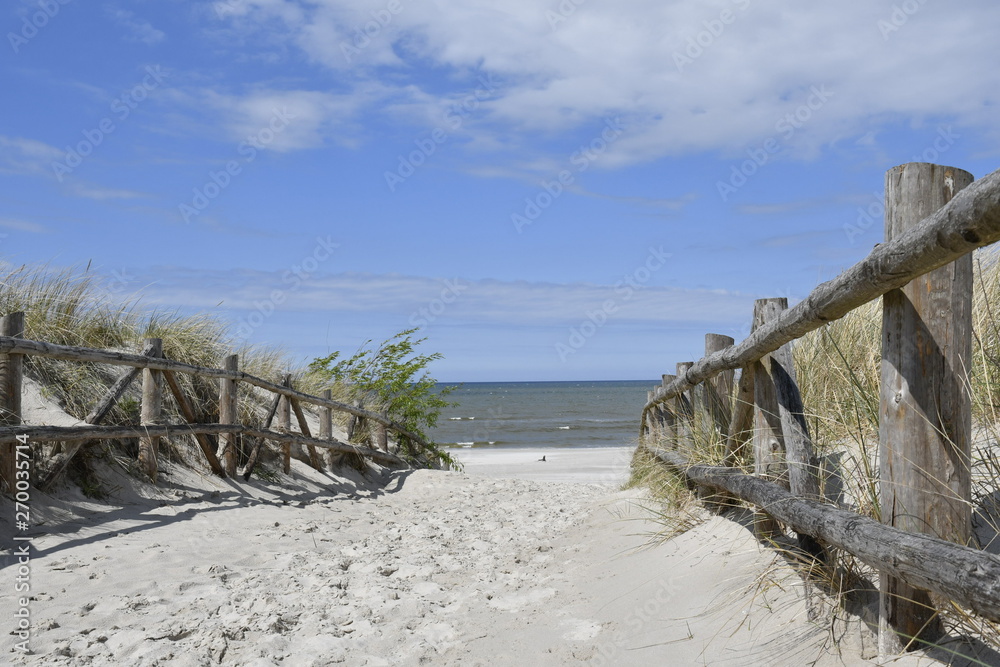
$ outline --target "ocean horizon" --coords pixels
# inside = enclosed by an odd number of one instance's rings
[[[459,386],[447,399],[458,405],[443,409],[435,427],[427,431],[435,442],[449,448],[588,447],[628,446],[636,443],[641,412],[648,390],[657,384],[657,380],[596,380],[591,381],[470,382],[466,383],[439,383],[438,387]]]

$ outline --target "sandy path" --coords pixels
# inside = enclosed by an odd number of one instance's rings
[[[829,625],[808,623],[801,579],[737,523],[716,517],[670,542],[646,549],[654,525],[643,520],[633,495],[617,492],[610,485],[546,483],[417,470],[386,479],[386,487],[342,482],[298,490],[229,484],[214,495],[180,493],[158,505],[136,504],[64,524],[57,533],[35,537],[32,581],[33,656],[13,655],[14,664],[79,665],[598,665],[693,664],[736,665],[866,664],[874,649],[858,623],[832,628],[843,635],[839,647],[831,645]],[[11,604],[6,585],[0,605]]]

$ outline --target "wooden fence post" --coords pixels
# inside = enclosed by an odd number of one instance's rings
[[[296,417],[301,433],[307,437],[311,437],[311,431],[303,410],[299,401],[293,398],[289,401],[292,410]],[[322,471],[323,467],[322,460],[314,445],[308,444],[307,450],[310,461],[310,465],[317,471]],[[289,388],[293,386],[289,379]]]
[[[734,466],[738,461],[739,454],[746,443],[752,440],[754,425],[754,409],[755,363],[742,367],[732,412],[732,418],[728,431],[726,447],[727,451],[725,462],[727,466]]]
[[[780,437],[778,443],[784,455],[784,470],[787,474],[787,486],[793,495],[811,500],[820,500],[819,469],[805,417],[803,405],[795,371],[791,344],[785,344],[762,359],[755,372],[755,391],[763,383],[766,387],[765,394],[771,393],[765,400],[772,400],[771,409],[776,406]],[[787,299],[765,299],[761,309],[761,324],[765,324],[778,317],[787,306]],[[820,559],[825,557],[823,547],[810,536],[799,533],[798,538],[799,545],[807,552]],[[766,421],[770,429],[773,424],[773,418],[769,415]]]
[[[653,428],[654,414],[652,410],[646,415],[646,419],[643,425],[643,432],[645,437],[652,438],[654,433]],[[655,392],[652,390],[647,390],[647,403],[651,402],[655,397]]]
[[[291,418],[291,410],[290,401],[287,396],[281,395],[279,399],[278,408],[278,431],[286,433],[290,432]],[[290,474],[291,446],[291,442],[282,442],[282,448],[283,470],[285,474]],[[282,381],[282,385],[286,387],[290,386],[291,382],[291,374],[284,374]]]
[[[385,452],[388,452],[388,435],[386,426],[382,424],[379,424],[376,431],[377,437],[377,444],[379,449]]]
[[[144,368],[142,374],[141,425],[155,425],[161,423],[162,409],[162,388],[161,371]],[[156,483],[158,472],[158,453],[160,437],[156,436],[145,436],[140,438],[138,458],[140,467],[152,482]],[[153,348],[147,356],[158,358],[163,357],[162,346],[162,339],[156,338],[150,338],[145,341],[147,348]]]
[[[883,295],[883,319],[880,412],[880,463],[881,515],[883,523],[914,533],[924,533],[964,545],[969,542],[971,531],[971,413],[968,379],[971,357],[971,311],[973,264],[971,253]],[[945,205],[956,193],[973,182],[973,176],[964,170],[924,163],[908,163],[889,170],[886,175],[886,242],[894,240]],[[881,575],[879,649],[884,654],[896,653],[915,638],[933,642],[943,631],[929,594],[892,577]]]
[[[669,448],[675,446],[677,434],[676,433],[677,428],[678,410],[677,408],[678,402],[676,398],[670,398],[661,407],[663,435]],[[661,388],[665,388],[676,379],[676,375],[668,374],[662,374]]]
[[[684,450],[690,449],[693,445],[692,424],[694,415],[692,401],[692,390],[679,394],[676,399],[678,408],[676,424],[676,430],[677,448]],[[681,362],[676,364],[676,377],[683,377],[689,369],[693,366],[693,362]]]
[[[319,412],[320,419],[319,426],[319,439],[328,440],[332,438],[332,409],[323,405]],[[333,468],[340,464],[343,455],[329,449],[328,458],[328,465]],[[322,395],[323,398],[329,400],[333,397],[330,389],[324,389]]]
[[[718,373],[710,380],[703,384],[703,390],[705,394],[705,402],[709,412],[722,438],[727,438],[732,412],[732,398],[735,373],[732,369]],[[726,349],[736,344],[734,338],[724,335],[710,333],[705,335],[705,357]]]
[[[0,359],[0,423],[4,426],[19,426],[22,422],[23,354],[1,354]],[[0,491],[11,493],[15,491],[16,447],[15,443],[0,444]],[[23,312],[15,312],[0,318],[0,335],[14,337],[23,337],[25,316]]]
[[[222,424],[238,424],[238,381],[224,378],[220,380],[219,421]],[[225,433],[219,438],[218,449],[218,456],[228,476],[235,476],[237,467],[237,443],[238,433]],[[224,360],[224,370],[235,372],[239,370],[239,358],[237,354],[227,356]]]
[[[774,385],[769,374],[769,354],[754,364],[754,420],[753,443],[755,475],[770,481],[775,481],[788,488],[785,460],[785,453],[779,407]],[[774,319],[787,307],[787,298],[756,299],[754,307],[753,331]],[[781,528],[777,521],[763,513],[756,513],[754,527],[756,536],[760,539],[768,539],[781,534]]]

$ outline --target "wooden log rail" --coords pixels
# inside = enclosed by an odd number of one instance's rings
[[[695,482],[724,490],[743,500],[764,508],[769,515],[789,525],[797,532],[805,534],[849,552],[864,562],[911,584],[953,600],[993,621],[1000,622],[1000,557],[923,534],[906,532],[852,512],[819,502],[795,496],[780,486],[732,468],[690,464],[679,452],[652,447],[651,451],[660,459],[677,468]]]
[[[407,466],[404,460],[390,453],[331,440],[318,439],[291,432],[272,431],[239,424],[151,424],[132,426],[98,426],[86,425],[65,427],[55,426],[34,426],[0,427],[0,444],[16,443],[18,436],[27,436],[30,441],[58,441],[69,442],[92,441],[111,439],[169,437],[183,435],[222,435],[230,433],[237,433],[290,444],[296,443],[328,449],[337,452],[358,454],[392,465]]]
[[[344,403],[311,395],[265,380],[244,372],[202,367],[163,358],[153,358],[135,354],[61,345],[0,335],[0,354],[40,356],[66,360],[128,366],[144,369],[185,373],[197,376],[243,382],[297,401],[344,412],[376,422],[425,449],[432,449],[425,440],[402,425],[380,414]]]
[[[888,242],[879,245],[863,260],[845,271],[836,278],[820,285],[805,299],[750,335],[741,343],[701,359],[644,406],[640,423],[645,424],[648,412],[655,406],[697,386],[721,372],[748,366],[784,345],[829,322],[839,319],[852,310],[926,273],[950,263],[977,248],[989,245],[1000,240],[1000,169],[966,187],[941,209],[925,218],[916,226]]]

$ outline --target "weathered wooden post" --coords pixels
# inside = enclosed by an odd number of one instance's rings
[[[758,386],[766,385],[764,400],[773,401],[770,408],[776,407],[779,430],[776,442],[784,454],[784,465],[788,478],[787,486],[793,495],[813,500],[820,500],[819,470],[804,414],[804,408],[797,382],[790,342],[764,357],[755,371],[755,394]],[[787,299],[762,299],[760,324],[765,324],[778,317],[787,306]],[[809,553],[820,558],[824,556],[822,547],[811,537],[800,533],[798,538],[800,546]],[[769,429],[773,427],[774,418],[770,416],[765,420]]]
[[[759,477],[780,483],[788,489],[785,459],[785,451],[779,407],[774,385],[769,372],[771,354],[766,356],[754,364],[754,420],[753,443],[755,474]],[[787,298],[772,298],[755,300],[753,331],[779,316],[787,307]],[[767,539],[781,534],[780,524],[768,515],[759,512],[755,515],[754,532],[759,539]]]
[[[726,446],[727,451],[725,461],[726,465],[732,466],[736,464],[741,450],[747,442],[752,440],[754,421],[754,404],[755,364],[742,367],[732,412],[732,417],[728,431]]]
[[[377,428],[376,432],[377,436],[377,444],[379,449],[385,452],[388,452],[388,435],[386,426],[380,423]]]
[[[880,407],[880,463],[881,515],[883,523],[912,532],[924,533],[961,544],[969,543],[971,530],[971,413],[968,379],[971,357],[971,311],[973,268],[971,253],[884,295]],[[964,170],[924,163],[908,163],[889,170],[886,175],[886,242],[898,237],[951,200],[956,193],[973,182],[973,176]],[[897,653],[903,647],[913,647],[913,638],[932,642],[943,633],[930,594],[882,574],[879,647],[883,654]]]
[[[732,398],[735,375],[734,370],[727,370],[717,374],[703,385],[706,406],[720,434],[724,439],[728,434],[732,410]],[[705,357],[724,350],[734,345],[735,341],[731,336],[710,333],[705,335]]]
[[[653,423],[655,410],[652,410],[646,413],[645,423],[643,425],[643,433],[646,438],[652,438],[654,434],[652,423]],[[655,392],[652,390],[647,390],[647,404],[655,399]]]
[[[676,436],[678,413],[678,401],[676,397],[667,400],[662,406],[662,424],[663,434],[667,447],[673,447],[676,443]],[[661,387],[666,388],[676,379],[676,375],[670,374],[662,374],[662,378]]]
[[[238,389],[236,380],[224,378],[220,380],[219,421],[223,424],[236,424],[238,420]],[[234,476],[237,468],[237,433],[223,433],[219,440],[218,457],[222,463],[227,475]],[[226,357],[224,361],[224,370],[232,372],[238,371],[239,365],[239,356],[234,354]]]
[[[19,426],[22,422],[23,354],[0,354],[0,423],[4,426]],[[15,491],[16,453],[16,445],[12,443],[0,444],[0,491],[11,493]],[[23,338],[25,317],[23,312],[15,312],[0,318],[0,336]]]
[[[320,439],[327,440],[332,439],[332,409],[326,406],[320,407],[319,435]],[[328,450],[328,463],[331,468],[335,467],[340,464],[343,455],[332,450]],[[330,389],[324,389],[322,395],[323,398],[329,400],[333,397]]]
[[[678,411],[676,424],[677,448],[683,450],[689,450],[693,445],[692,421],[694,416],[692,400],[692,390],[678,394],[677,401]],[[681,362],[676,364],[676,374],[677,378],[683,378],[689,369],[693,366],[695,362]]]
[[[288,434],[291,430],[291,409],[289,397],[281,395],[279,399],[278,408],[278,431]],[[291,446],[291,442],[283,442],[281,446],[282,448],[283,470],[285,474],[290,474]],[[291,374],[284,374],[282,381],[282,386],[288,387],[291,383]]]
[[[162,407],[162,380],[160,371],[148,368],[144,368],[142,372],[142,388],[141,411],[140,417],[142,425],[157,425],[161,423]],[[156,436],[142,436],[140,440],[138,458],[140,467],[152,482],[156,483],[158,472],[158,451],[160,438]],[[147,356],[155,358],[163,357],[162,346],[162,339],[156,338],[150,338],[145,341],[147,349],[152,348]]]

